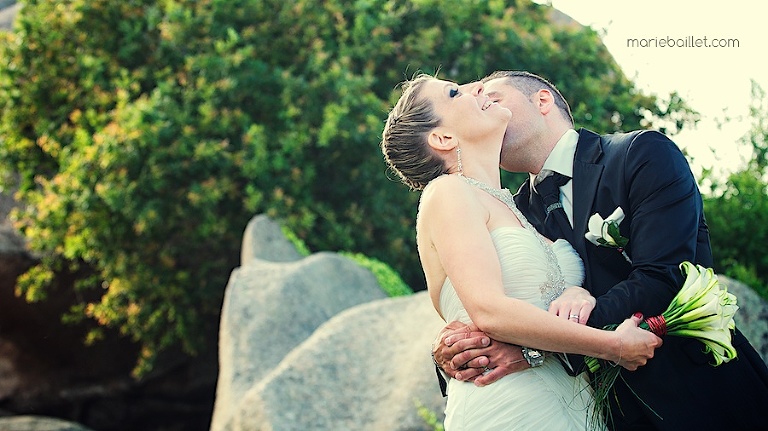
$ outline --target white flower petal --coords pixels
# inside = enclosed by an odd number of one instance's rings
[[[596,235],[591,232],[587,232],[585,235],[585,238],[589,241],[597,246],[600,246],[600,243],[598,241],[599,236]]]
[[[599,214],[595,213],[589,218],[588,223],[588,228],[591,233],[595,235],[599,235],[602,229],[604,221]]]
[[[625,215],[622,208],[621,207],[617,207],[611,215],[607,217],[605,221],[609,222],[612,221],[616,223],[618,225],[622,222],[625,217]]]

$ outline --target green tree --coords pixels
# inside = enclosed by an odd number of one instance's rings
[[[768,99],[763,89],[753,80],[752,87],[752,102],[750,107],[751,129],[742,139],[742,143],[751,147],[753,155],[743,170],[733,173],[722,183],[714,182],[711,194],[705,198],[705,209],[710,229],[715,261],[715,267],[718,271],[747,283],[768,300],[768,256],[762,248],[768,240],[768,143]]]
[[[161,350],[179,343],[192,354],[214,334],[225,281],[237,261],[241,230],[254,213],[265,213],[281,221],[312,249],[360,252],[394,267],[415,290],[424,288],[412,230],[418,196],[388,177],[378,146],[386,111],[398,94],[397,83],[420,70],[464,83],[498,69],[529,69],[550,78],[572,101],[577,122],[602,132],[645,127],[691,114],[684,104],[667,105],[637,91],[615,63],[593,30],[554,17],[553,9],[524,0],[509,1],[367,0],[125,0],[26,0],[12,34],[4,35],[0,48],[0,166],[5,187],[16,187],[23,206],[14,219],[41,261],[19,281],[20,292],[30,300],[43,300],[47,286],[64,275],[74,277],[84,300],[74,305],[69,318],[86,317],[105,327],[115,327],[144,346],[138,372],[143,372]]]

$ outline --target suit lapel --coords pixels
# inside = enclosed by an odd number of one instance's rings
[[[588,219],[591,215],[590,212],[596,197],[597,189],[603,170],[603,166],[597,162],[603,153],[599,135],[584,129],[580,129],[573,169],[573,215],[575,244],[572,244],[586,262],[586,241],[583,237],[587,230]]]

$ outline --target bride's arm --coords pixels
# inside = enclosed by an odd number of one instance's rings
[[[522,354],[521,347],[491,339],[474,325],[468,325],[458,322],[451,322],[440,331],[433,346],[433,357],[440,368],[451,377],[460,380],[473,381],[479,386],[488,385],[509,374],[531,367]],[[585,325],[597,300],[587,291],[579,286],[573,286],[566,289],[561,296],[554,300],[550,306],[549,312],[566,319],[575,313],[580,319],[569,319]]]
[[[489,215],[468,185],[454,177],[455,181],[441,181],[431,193],[431,199],[422,206],[423,227],[431,242],[447,275],[451,280],[461,301],[475,324],[491,338],[509,343],[547,350],[581,354],[623,363],[628,368],[634,368],[645,363],[653,354],[654,348],[660,345],[660,339],[646,331],[626,329],[614,332],[604,331],[563,320],[526,302],[507,297],[503,290],[499,260],[486,225]]]

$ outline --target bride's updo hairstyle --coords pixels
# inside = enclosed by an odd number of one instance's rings
[[[389,114],[385,124],[382,136],[381,146],[384,157],[390,168],[396,172],[403,183],[412,189],[421,190],[432,180],[448,171],[445,163],[429,146],[427,142],[428,133],[440,124],[440,118],[435,114],[432,103],[419,95],[425,82],[435,78],[425,74],[420,74],[411,80],[403,83],[403,93]]]

